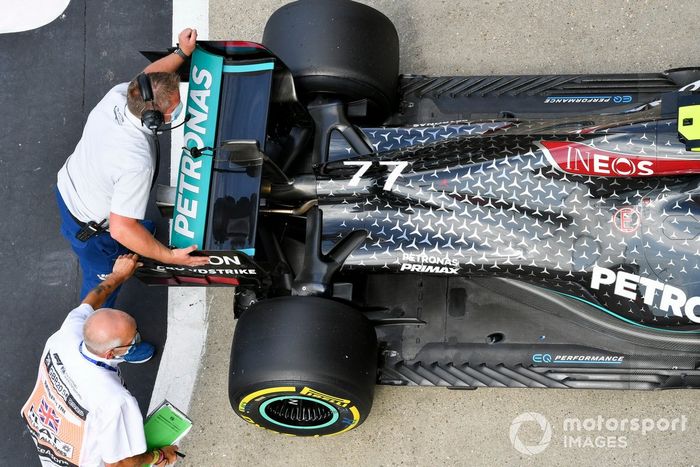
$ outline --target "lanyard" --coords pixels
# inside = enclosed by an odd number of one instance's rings
[[[79,345],[79,351],[82,356],[88,361],[102,368],[118,373],[118,369],[111,366],[103,362],[93,359],[89,357],[83,353],[82,348],[83,341],[81,341]]]

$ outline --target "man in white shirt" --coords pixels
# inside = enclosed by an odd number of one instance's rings
[[[89,114],[82,136],[75,149],[57,175],[57,200],[62,221],[61,230],[78,256],[83,275],[81,299],[109,273],[118,255],[131,251],[167,264],[200,266],[208,264],[208,257],[190,255],[198,246],[171,250],[153,237],[154,227],[150,221],[143,221],[155,170],[153,152],[155,141],[153,131],[142,124],[143,111],[157,110],[163,114],[164,123],[171,123],[182,110],[179,91],[179,79],[175,72],[194,51],[197,35],[195,30],[187,28],[179,34],[179,46],[174,53],[164,57],[148,66],[144,71],[150,80],[154,100],[145,102],[137,79],[113,87]],[[106,229],[86,239],[80,235],[92,221]],[[115,290],[104,305],[109,307],[114,305],[119,290]]]
[[[112,292],[132,275],[137,267],[138,255],[126,254],[117,259],[111,272],[104,281],[87,294],[81,305],[70,312],[59,330],[48,339],[42,354],[37,382],[33,392],[20,412],[36,445],[43,466],[138,466],[145,464],[169,465],[175,463],[177,446],[167,446],[147,453],[142,417],[137,402],[123,385],[117,365],[135,348],[139,338],[134,319],[123,311],[106,308],[98,309]]]

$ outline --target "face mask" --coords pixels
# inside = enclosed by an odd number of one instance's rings
[[[171,123],[177,120],[181,113],[183,107],[182,102],[179,102],[178,104],[171,114]]]
[[[136,348],[136,344],[137,344],[141,341],[140,334],[137,332],[131,343],[129,345],[129,349],[125,354],[118,356],[114,355],[110,360],[117,362],[129,361],[129,356],[134,353]],[[119,347],[124,347],[123,345]]]

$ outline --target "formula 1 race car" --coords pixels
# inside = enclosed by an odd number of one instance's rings
[[[137,275],[149,284],[236,286],[236,326],[230,365],[229,394],[233,410],[246,421],[279,432],[303,436],[337,434],[360,425],[370,412],[375,384],[458,388],[499,387],[653,389],[700,387],[700,68],[675,69],[656,74],[434,77],[398,74],[398,36],[392,23],[379,11],[350,1],[303,0],[280,7],[269,19],[262,42],[199,42],[190,64],[185,139],[177,186],[162,189],[159,205],[173,215],[171,242],[176,248],[198,243],[211,258],[210,266],[193,269],[147,262]]]

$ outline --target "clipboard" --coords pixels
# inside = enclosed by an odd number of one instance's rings
[[[147,449],[149,451],[165,446],[176,444],[189,432],[192,427],[192,422],[189,417],[165,399],[161,404],[148,415],[144,424],[144,431],[146,439]]]

